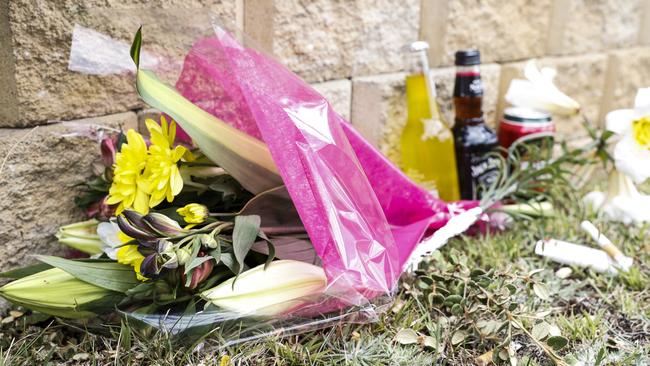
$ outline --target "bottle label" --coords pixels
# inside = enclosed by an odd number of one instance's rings
[[[483,95],[483,87],[480,75],[480,73],[476,72],[460,72],[456,74],[454,90],[454,96],[459,97],[479,97]]]
[[[479,189],[482,185],[482,189],[486,189],[492,185],[499,177],[499,173],[500,159],[492,154],[486,153],[484,154],[478,154],[470,156],[470,172],[473,185],[475,191]]]

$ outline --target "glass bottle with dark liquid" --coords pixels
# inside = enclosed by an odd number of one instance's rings
[[[483,89],[480,74],[480,52],[475,49],[457,51],[455,55],[456,74],[453,99],[455,110],[455,123],[453,131],[461,199],[479,199],[483,190],[488,188],[499,176],[499,158],[493,154],[498,144],[497,134],[485,124],[483,115],[482,104]]]

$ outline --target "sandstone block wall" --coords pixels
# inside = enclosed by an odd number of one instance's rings
[[[74,39],[112,39],[111,48],[88,47],[89,62],[112,52],[126,53],[135,29],[144,22],[146,57],[172,82],[179,69],[183,54],[194,37],[204,31],[212,14],[244,30],[260,47],[273,54],[330,100],[333,106],[394,162],[400,161],[398,140],[406,117],[404,78],[413,69],[414,61],[401,47],[419,38],[431,44],[429,56],[443,109],[450,119],[453,114],[451,100],[454,74],[453,54],[459,48],[478,47],[482,51],[485,89],[484,109],[489,123],[494,127],[506,105],[503,96],[511,79],[521,76],[526,59],[538,58],[540,65],[558,69],[557,85],[580,102],[587,116],[598,124],[611,109],[631,106],[637,87],[650,86],[650,0],[173,0],[1,0],[0,4],[0,207],[4,214],[0,216],[0,268],[7,269],[28,261],[27,254],[60,252],[52,237],[58,226],[83,217],[71,202],[78,185],[92,175],[91,163],[99,154],[96,141],[106,129],[143,127],[144,119],[155,114],[135,96],[129,61],[113,66],[123,71],[94,75],[71,71],[71,45]],[[561,138],[580,139],[580,118],[557,120]]]

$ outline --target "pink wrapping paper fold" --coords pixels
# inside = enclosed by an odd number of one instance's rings
[[[184,96],[208,112],[267,144],[284,182],[333,287],[351,287],[364,296],[392,291],[408,257],[427,231],[444,225],[450,214],[450,207],[413,183],[354,130],[352,126],[333,110],[328,101],[293,73],[271,58],[255,50],[241,46],[228,32],[218,30],[216,36],[202,39],[196,42],[187,56],[176,87]],[[475,206],[476,202],[466,202],[465,208]]]

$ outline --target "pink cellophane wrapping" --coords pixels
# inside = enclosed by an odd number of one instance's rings
[[[268,56],[238,43],[230,33],[218,29],[215,37],[203,38],[196,42],[187,56],[176,87],[184,96],[208,112],[267,144],[286,186],[325,270],[331,287],[353,291],[363,299],[392,291],[407,259],[427,230],[441,227],[449,219],[450,207],[413,183],[355,131],[352,126],[333,110],[327,100],[289,70]],[[474,206],[474,202],[462,203],[463,208]],[[352,303],[360,300],[345,299]]]

